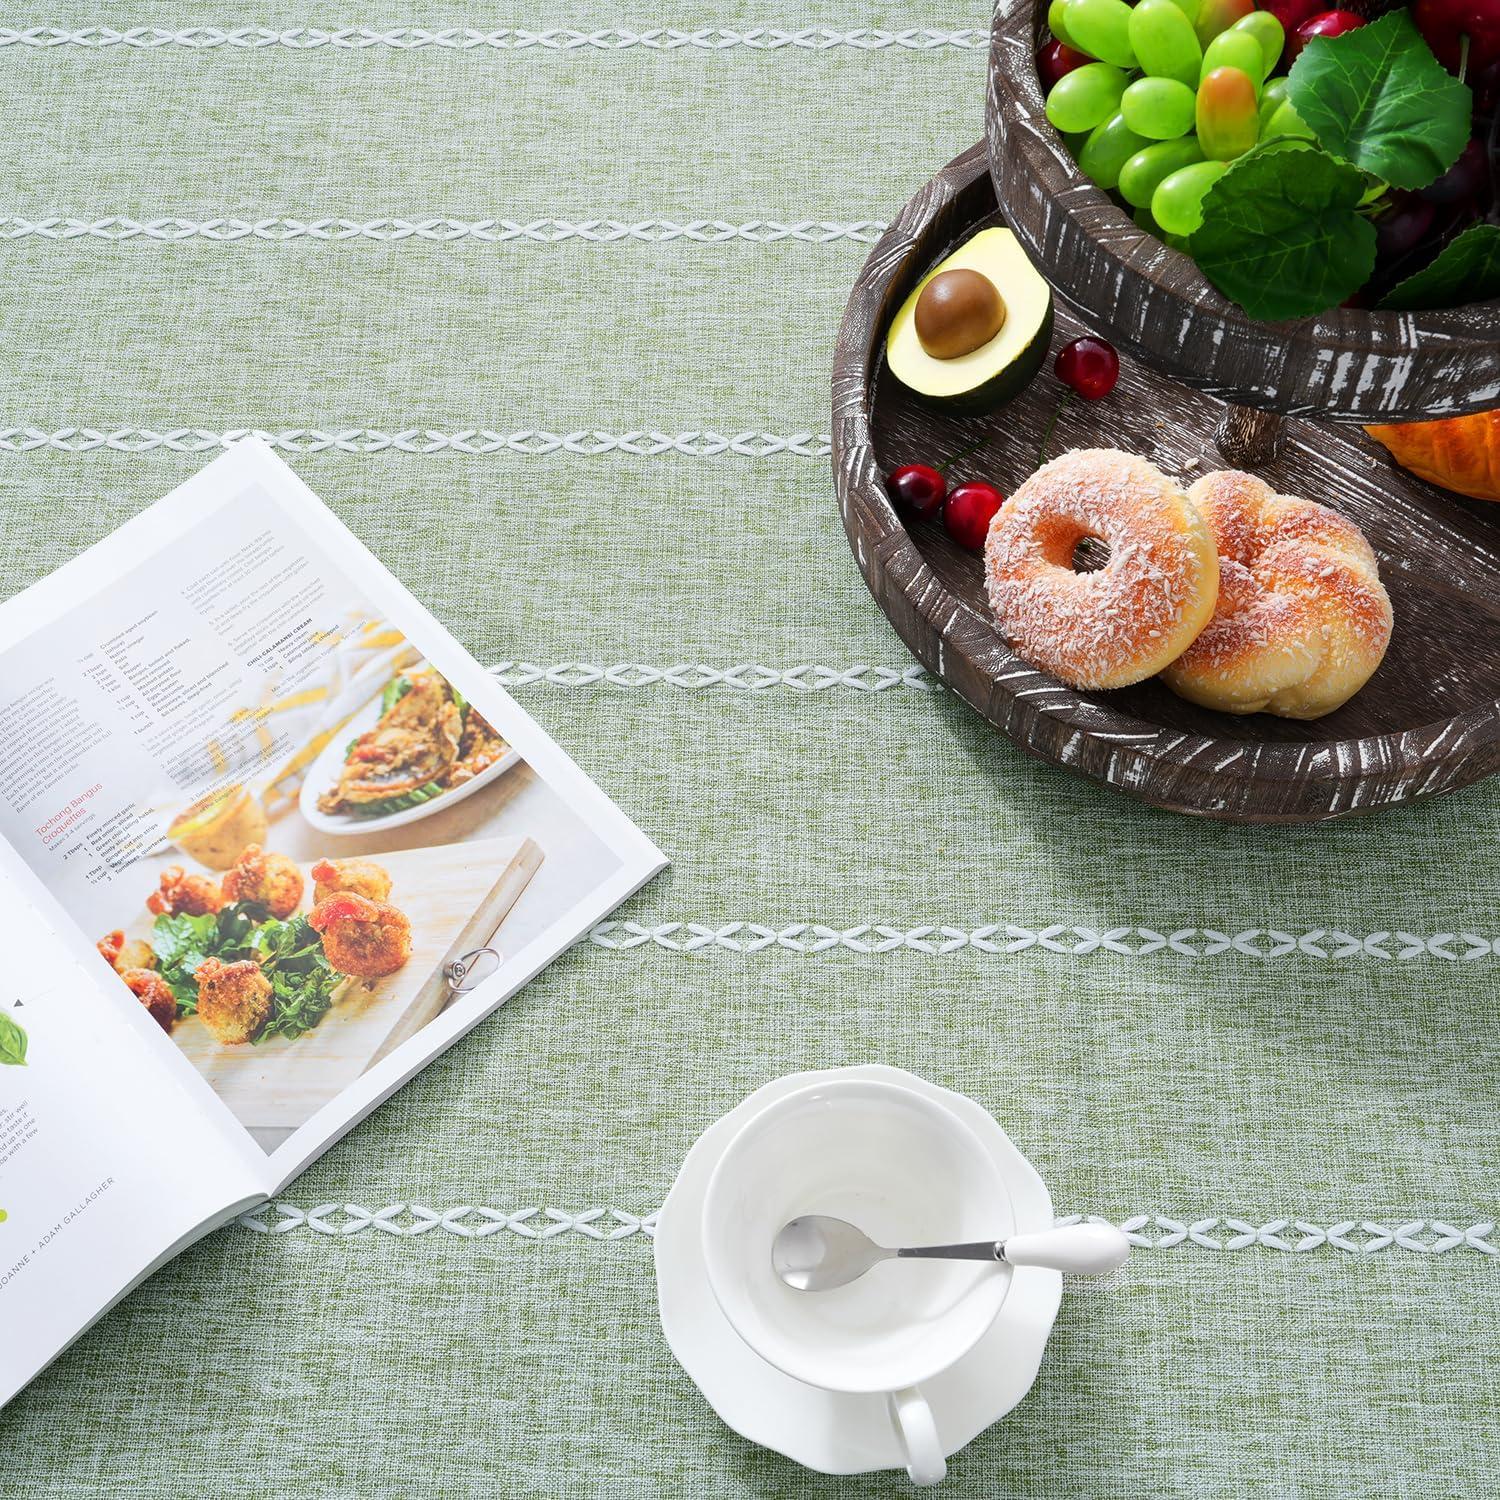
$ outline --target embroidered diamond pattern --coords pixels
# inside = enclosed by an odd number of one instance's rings
[[[532,1206],[511,1210],[464,1203],[440,1212],[416,1203],[396,1203],[373,1209],[353,1204],[322,1203],[306,1210],[279,1199],[239,1217],[237,1225],[256,1234],[276,1235],[306,1230],[332,1238],[350,1238],[369,1231],[407,1238],[442,1232],[461,1239],[480,1239],[503,1233],[536,1243],[577,1235],[597,1242],[654,1237],[659,1211],[642,1214],[596,1206],[574,1211]],[[1324,1227],[1299,1219],[1276,1218],[1259,1224],[1237,1216],[1214,1216],[1185,1220],[1161,1214],[1135,1214],[1117,1222],[1134,1247],[1156,1251],[1190,1248],[1227,1252],[1260,1248],[1289,1254],[1328,1249],[1360,1256],[1393,1250],[1428,1255],[1464,1250],[1492,1256],[1500,1255],[1500,1247],[1494,1241],[1495,1220],[1484,1220],[1464,1228],[1439,1220],[1411,1219],[1391,1228],[1368,1220],[1346,1220]],[[1057,1224],[1110,1223],[1099,1215],[1059,1216]]]

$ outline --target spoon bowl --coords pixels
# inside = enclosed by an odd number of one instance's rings
[[[1012,1236],[1007,1239],[891,1249],[879,1245],[856,1226],[838,1217],[804,1214],[785,1223],[772,1245],[772,1263],[780,1280],[797,1291],[811,1292],[831,1290],[854,1282],[879,1263],[889,1259],[977,1260],[1014,1265],[1034,1265],[1081,1274],[1098,1275],[1120,1266],[1129,1254],[1129,1240],[1111,1224],[1083,1223]]]

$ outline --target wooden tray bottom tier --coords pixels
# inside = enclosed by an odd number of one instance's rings
[[[954,545],[939,523],[893,524],[871,482],[905,462],[942,463],[986,435],[989,446],[952,467],[949,483],[982,477],[1009,494],[1037,467],[1043,433],[1065,391],[1048,366],[1021,397],[988,418],[960,419],[926,409],[885,368],[878,349],[889,314],[923,271],[978,229],[1003,222],[977,151],[951,165],[891,232],[915,241],[895,263],[883,240],[870,259],[866,371],[862,393],[851,376],[860,289],[850,303],[835,381],[836,472],[847,531],[873,592],[918,657],[1024,748],[1163,806],[1242,821],[1312,821],[1455,788],[1500,766],[1500,509],[1452,496],[1400,471],[1359,428],[1291,419],[1282,455],[1256,472],[1281,492],[1323,502],[1356,521],[1377,551],[1396,619],[1391,649],[1372,681],[1343,708],[1315,722],[1224,715],[1189,704],[1155,680],[1113,693],[1076,693],[1017,662],[997,635],[985,600],[981,558]],[[1055,424],[1048,456],[1073,448],[1115,447],[1143,455],[1185,484],[1226,463],[1214,440],[1225,406],[1127,359],[1113,394],[1095,404],[1073,397]],[[1090,329],[1089,322],[1058,301],[1052,353]],[[858,398],[857,420],[842,420]]]

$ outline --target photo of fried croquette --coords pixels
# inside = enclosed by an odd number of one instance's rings
[[[357,894],[374,901],[384,901],[389,897],[392,887],[391,878],[384,867],[371,860],[351,858],[335,860],[324,859],[313,865],[311,875],[314,882],[314,905],[320,904],[331,896],[341,892]]]
[[[264,851],[259,844],[251,843],[244,848],[235,863],[222,877],[222,893],[225,902],[241,902],[258,904],[268,909],[273,917],[283,920],[296,910],[302,898],[304,881],[301,871],[293,860],[282,854]]]
[[[137,997],[164,1032],[170,1033],[177,1018],[177,1001],[171,989],[153,968],[125,968],[120,971],[120,976],[126,985]]]
[[[216,958],[207,958],[197,969],[195,975],[198,985],[197,1017],[222,1044],[235,1045],[251,1042],[271,1015],[273,988],[255,960],[249,959],[228,963]]]
[[[403,912],[386,902],[350,892],[338,892],[315,906],[308,919],[312,927],[322,935],[324,954],[335,971],[355,978],[376,979],[395,972],[407,962],[412,950],[411,924]]]
[[[122,974],[129,970],[153,970],[158,967],[156,956],[149,943],[139,939],[127,939],[123,930],[116,929],[97,940],[96,947],[102,958],[118,973]]]
[[[160,877],[159,889],[148,896],[146,902],[147,909],[158,915],[186,915],[195,916],[216,913],[227,903],[218,882],[207,876],[185,873],[182,867],[173,865],[163,871]]]

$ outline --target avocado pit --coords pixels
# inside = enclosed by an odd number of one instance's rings
[[[955,359],[989,343],[1001,330],[1007,317],[1006,305],[994,283],[984,273],[968,268],[955,268],[935,275],[922,290],[914,310],[915,331],[922,349],[934,359]]]

